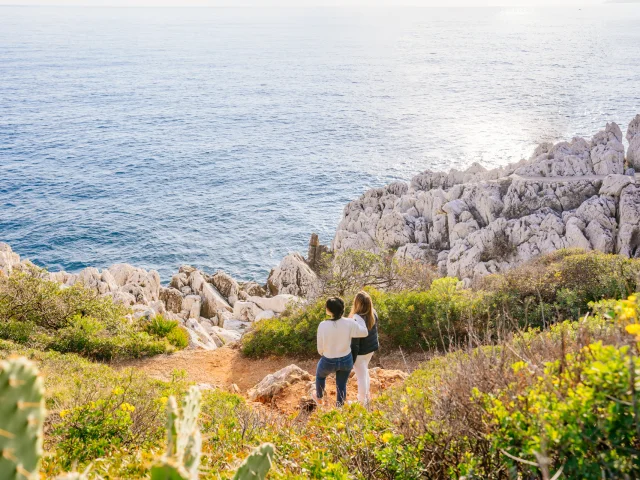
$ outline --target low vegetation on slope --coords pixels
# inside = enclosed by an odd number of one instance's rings
[[[150,322],[133,319],[125,307],[114,303],[110,297],[100,297],[94,292],[77,283],[70,287],[64,287],[48,279],[45,271],[32,267],[24,271],[15,271],[9,276],[0,275],[0,338],[43,350],[54,350],[60,352],[75,352],[92,359],[101,360],[138,357],[163,353],[186,347],[188,343],[187,333],[176,323],[157,317]]]
[[[579,321],[559,323],[542,332],[535,330],[506,334],[496,346],[472,346],[435,356],[410,376],[403,386],[380,396],[368,410],[356,404],[292,418],[252,408],[239,396],[219,391],[205,390],[200,424],[203,436],[201,478],[229,478],[251,449],[264,442],[272,442],[277,449],[269,478],[362,479],[474,478],[491,479],[526,478],[550,478],[562,470],[562,478],[638,478],[640,474],[640,446],[637,373],[640,366],[637,344],[640,332],[638,299],[633,295],[626,300],[598,302],[590,315]],[[48,413],[42,473],[48,478],[75,465],[80,471],[92,463],[91,478],[145,478],[155,458],[162,453],[164,410],[168,395],[184,393],[188,385],[178,371],[171,382],[155,381],[131,370],[116,371],[73,355],[31,350],[7,341],[0,341],[0,358],[15,354],[25,355],[40,364],[46,383]]]
[[[492,275],[482,279],[470,288],[462,288],[456,278],[441,278],[436,280],[425,290],[381,291],[369,288],[379,315],[382,349],[400,348],[404,349],[443,350],[468,342],[470,337],[480,337],[485,344],[498,340],[498,332],[548,326],[566,319],[575,319],[586,313],[590,302],[606,299],[624,298],[637,290],[640,271],[640,260],[613,255],[575,250],[562,250],[537,259],[503,274]],[[319,322],[325,319],[324,298],[314,304],[295,311],[283,317],[260,321],[243,339],[243,354],[252,357],[261,357],[273,355],[316,356],[316,332]]]

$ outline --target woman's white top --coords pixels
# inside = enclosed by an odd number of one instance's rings
[[[345,318],[344,317],[338,320],[326,320],[321,322],[318,328],[317,335],[317,343],[318,353],[327,358],[340,358],[346,356],[351,353],[351,339],[368,337],[368,330],[365,321],[360,316],[356,315],[355,319]]]

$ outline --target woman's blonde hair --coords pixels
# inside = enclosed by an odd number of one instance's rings
[[[355,296],[349,317],[353,317],[356,313],[365,320],[367,327],[370,331],[374,326],[376,321],[375,318],[376,312],[373,306],[372,300],[369,294],[365,291],[361,291]]]

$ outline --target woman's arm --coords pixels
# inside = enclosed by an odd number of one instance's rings
[[[317,347],[318,353],[322,356],[324,351],[323,336],[321,332],[321,325],[318,326],[317,335]]]
[[[351,334],[352,338],[363,338],[368,336],[369,332],[364,319],[359,315],[356,314],[354,317],[354,322],[352,328],[352,332]]]

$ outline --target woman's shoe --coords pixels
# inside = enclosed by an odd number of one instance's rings
[[[322,398],[318,398],[316,393],[312,393],[312,395],[311,395],[314,402],[319,406],[324,406],[324,399]]]

